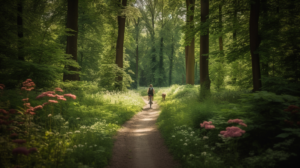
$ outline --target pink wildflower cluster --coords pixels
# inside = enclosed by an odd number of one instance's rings
[[[9,111],[3,110],[5,109],[0,109],[0,114],[3,114],[1,115],[0,116],[0,126],[2,125],[6,125],[8,126],[15,122],[16,121],[9,119],[11,118],[11,114],[15,114],[17,113],[15,109],[10,109]],[[8,129],[10,129],[9,127]]]
[[[76,98],[76,96],[72,94],[68,93],[70,94],[59,95],[54,93],[56,92],[53,91],[46,91],[48,92],[44,92],[37,96],[36,99],[42,98],[47,96],[48,97],[54,98],[55,97],[58,99],[56,100],[61,100],[65,101],[68,100],[64,97],[70,97],[75,100]],[[49,101],[45,103],[44,102],[42,106],[43,106],[50,103],[58,103],[58,101],[54,100],[48,100]],[[63,92],[64,91],[60,88],[55,88],[55,91]]]
[[[27,79],[24,83],[23,81],[23,88],[22,86],[21,90],[32,91],[30,90],[34,89],[35,84],[31,79]]]
[[[228,123],[238,123],[238,124],[243,126],[246,127],[248,126],[242,121],[244,120],[239,119],[235,119],[231,120],[232,119],[228,120]]]
[[[76,98],[76,96],[72,94],[68,93],[70,94],[64,94],[64,96],[69,97],[75,100]]]
[[[60,88],[55,88],[55,91],[63,92],[64,91]]]
[[[24,103],[24,106],[27,108],[25,114],[29,114],[34,115],[37,113],[33,112],[38,109],[42,109],[44,107],[41,105],[37,105],[39,106],[33,107],[29,104],[31,103]]]
[[[204,123],[200,123],[201,128],[202,127],[205,127],[205,129],[214,129],[215,127],[215,126],[210,124],[212,124],[212,121],[208,121],[210,122],[206,121],[202,122]]]
[[[56,93],[53,91],[46,91],[48,92],[44,92],[37,96],[36,99],[38,99],[46,96],[49,97],[53,97],[51,96],[56,97],[52,95]]]
[[[4,84],[0,84],[0,88],[2,91],[5,87],[5,85]]]
[[[238,137],[242,135],[242,134],[246,132],[238,127],[232,126],[233,127],[228,127],[227,126],[226,131],[222,131],[219,133],[225,137],[225,138],[230,137]],[[242,121],[244,120],[238,119],[230,119],[229,118],[228,123],[238,123],[240,125],[247,127],[247,125]]]
[[[220,134],[222,134],[225,138],[230,137],[239,137],[244,133],[246,132],[238,127],[232,126],[233,127],[228,127],[227,126],[226,131],[221,131]]]

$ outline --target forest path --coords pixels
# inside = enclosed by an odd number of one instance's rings
[[[154,103],[150,109],[147,99],[146,95],[143,99],[146,104],[141,112],[138,113],[129,120],[123,126],[118,132],[117,136],[115,137],[115,141],[113,149],[113,154],[111,159],[107,168],[174,168],[179,167],[179,163],[174,160],[168,151],[160,134],[155,124],[160,112],[158,104]]]

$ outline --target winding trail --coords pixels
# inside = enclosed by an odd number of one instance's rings
[[[150,108],[146,97],[142,97],[146,104],[141,112],[137,113],[135,116],[125,123],[116,136],[113,151],[113,155],[107,168],[175,168],[179,167],[179,163],[175,161],[169,153],[159,132],[155,124],[157,119],[159,115],[159,106],[154,102],[151,109]]]

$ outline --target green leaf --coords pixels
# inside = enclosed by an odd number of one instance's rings
[[[284,138],[285,138],[289,136],[290,135],[292,134],[290,133],[283,133],[278,135],[275,137]]]

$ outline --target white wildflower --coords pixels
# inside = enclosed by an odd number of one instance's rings
[[[209,137],[205,136],[203,136],[203,141],[205,139],[209,139]]]

